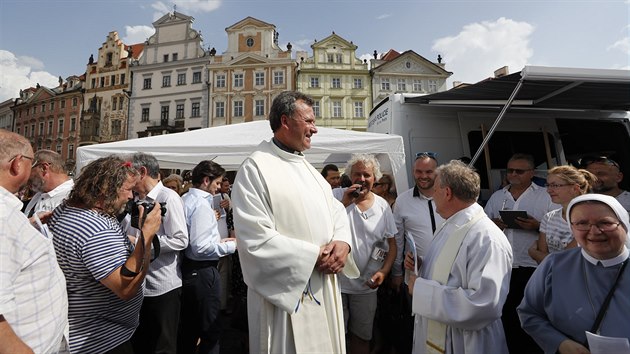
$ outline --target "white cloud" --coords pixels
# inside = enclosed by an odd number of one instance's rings
[[[465,25],[458,35],[437,39],[431,49],[443,57],[446,64],[446,70],[454,72],[449,81],[460,81],[470,83],[477,82],[493,75],[494,70],[507,65],[511,73],[521,70],[533,55],[533,50],[530,46],[529,40],[534,30],[534,26],[526,22],[520,22],[502,17],[495,21],[486,21]]]
[[[296,53],[299,51],[303,51],[307,52],[307,57],[312,55],[312,51],[310,47],[311,44],[313,44],[313,40],[307,39],[299,39],[301,40],[293,41],[289,41],[292,45],[292,51],[294,58]],[[283,45],[281,45],[281,48],[286,48],[286,43]],[[298,59],[300,58],[296,58],[294,59]]]
[[[42,70],[44,67],[41,61],[35,58],[25,56],[17,57],[11,52],[4,50],[0,50],[0,102],[19,96],[19,90],[31,87],[35,87],[37,83],[46,87],[53,88],[58,86],[58,77]]]
[[[626,37],[617,41],[608,47],[607,50],[618,50],[622,52],[630,55],[630,37]]]
[[[376,17],[377,20],[381,20],[385,19],[392,16],[390,15],[392,14],[383,14]]]
[[[366,53],[359,56],[359,60],[360,58],[362,62],[365,60],[367,60],[368,66],[368,70],[370,67],[370,60],[373,59],[373,54]]]
[[[211,12],[219,8],[222,4],[222,0],[173,0],[166,3],[161,1],[154,2],[151,6],[156,12],[153,19],[157,19],[161,17],[165,14],[173,10],[173,4],[176,5],[176,11],[188,14]]]
[[[128,44],[126,45],[141,43],[147,39],[154,34],[155,30],[152,26],[139,25],[137,26],[125,26],[125,30],[126,34],[122,39],[123,43]]]

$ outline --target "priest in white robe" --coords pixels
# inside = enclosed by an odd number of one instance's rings
[[[248,286],[248,312],[250,353],[345,353],[345,342],[342,303],[336,274],[342,271],[349,277],[358,277],[358,270],[349,256],[351,239],[348,222],[343,205],[334,198],[329,183],[306,161],[302,151],[310,148],[311,136],[317,133],[311,98],[298,92],[282,92],[273,102],[269,118],[273,134],[271,141],[261,143],[256,152],[244,161],[236,176],[232,194],[235,229],[244,280]]]
[[[444,224],[438,229],[423,261],[417,260],[421,264],[419,277],[411,276],[409,288],[413,296],[412,308],[416,316],[420,316],[420,327],[415,329],[413,353],[509,353],[501,321],[501,313],[509,288],[512,260],[511,247],[501,230],[488,218],[476,202],[480,189],[479,175],[459,161],[452,161],[436,170],[437,177],[434,186],[434,198],[437,211],[445,220]],[[410,270],[414,269],[413,257],[410,252],[405,259],[405,267]]]

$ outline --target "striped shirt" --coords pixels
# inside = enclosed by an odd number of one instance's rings
[[[573,239],[572,233],[567,221],[562,218],[562,207],[548,212],[542,219],[540,225],[540,232],[545,234],[548,247],[548,252],[551,253],[558,252],[564,250],[566,247]]]
[[[64,203],[55,210],[49,225],[54,237],[54,244],[59,264],[66,278],[69,304],[70,343],[70,351],[76,353],[102,353],[114,348],[130,338],[138,324],[139,312],[143,297],[143,289],[140,289],[134,298],[125,302],[100,282],[123,264],[131,254],[132,246],[115,218],[87,209],[71,207]]]
[[[67,310],[68,304],[63,273],[58,266],[52,242],[35,229],[21,211],[22,202],[6,189],[0,186],[0,312],[17,336],[37,353],[58,353],[67,325]]]

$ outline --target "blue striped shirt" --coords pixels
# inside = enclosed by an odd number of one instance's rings
[[[143,296],[142,288],[132,300],[124,301],[100,282],[123,264],[131,254],[132,246],[115,218],[91,210],[72,207],[63,204],[55,210],[49,226],[54,236],[53,241],[59,264],[66,278],[69,306],[68,314],[70,329],[70,351],[78,353],[102,353],[114,348],[130,338],[138,324],[139,314]]]

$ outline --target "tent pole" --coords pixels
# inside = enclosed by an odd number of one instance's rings
[[[472,158],[470,164],[468,165],[472,167],[478,158],[492,136],[498,125],[502,121],[503,117],[511,105],[519,91],[523,83],[524,79],[522,77],[518,82],[514,90],[505,105],[502,109],[495,121],[491,127],[488,133],[483,140],[481,144]]]

